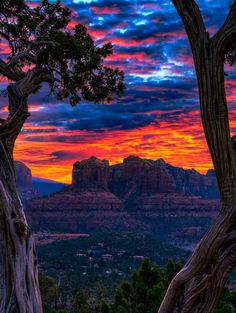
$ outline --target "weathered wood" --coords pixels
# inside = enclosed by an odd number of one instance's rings
[[[15,173],[11,155],[8,150],[4,142],[0,140],[0,239],[0,248],[1,252],[0,261],[0,312],[13,313],[42,313],[42,308],[38,282],[37,263],[32,236],[26,220],[21,202],[16,187]]]
[[[221,196],[221,205],[218,216],[213,225],[201,241],[186,264],[173,280],[170,285],[158,313],[211,313],[214,309],[230,273],[236,264],[236,238],[234,230],[236,226],[236,160],[230,133],[227,105],[224,82],[224,66],[225,54],[236,36],[236,5],[234,1],[225,23],[213,38],[209,38],[209,34],[206,31],[199,8],[194,0],[172,0],[173,3],[182,19],[191,45],[198,82],[201,114],[202,122],[207,142],[214,166]]]
[[[49,79],[48,74],[36,71],[29,71],[25,77],[17,82],[9,85],[8,89],[9,109],[9,116],[0,126],[0,312],[9,313],[42,313],[42,306],[39,288],[37,266],[37,260],[35,252],[34,244],[30,229],[27,223],[22,204],[17,191],[14,165],[13,158],[13,152],[15,141],[21,130],[27,117],[29,116],[27,102],[28,97],[35,89],[39,88],[41,82]]]

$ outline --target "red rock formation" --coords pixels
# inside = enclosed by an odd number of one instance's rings
[[[39,196],[39,192],[33,188],[32,181],[32,177],[31,170],[23,163],[19,161],[15,161],[15,168],[16,172],[17,184],[18,187],[23,201],[26,199],[29,199],[35,197],[35,196]]]
[[[50,196],[47,196],[29,201],[27,208],[32,210],[53,211],[57,212],[65,210],[68,212],[74,211],[85,211],[108,210],[114,210],[114,211],[123,209],[123,205],[122,201],[113,194],[108,191],[96,189],[92,190],[82,190],[78,187],[70,186]]]
[[[102,188],[107,189],[107,184],[109,172],[109,162],[106,160],[100,160],[95,157],[91,157],[90,159],[81,161],[82,162],[77,162],[73,165],[72,178],[72,185],[81,187],[86,188]]]
[[[109,165],[108,161],[102,161],[92,156],[90,159],[75,163],[73,167],[72,178],[72,185],[50,196],[32,200],[27,203],[27,212],[30,217],[33,224],[36,227],[44,226],[49,224],[53,227],[58,221],[58,229],[69,229],[73,231],[79,227],[82,230],[78,225],[80,225],[80,217],[86,223],[85,221],[89,222],[90,221],[86,218],[87,214],[94,216],[101,211],[106,213],[103,214],[111,214],[105,212],[118,212],[124,210],[123,202],[107,189],[107,185],[109,169]]]
[[[207,174],[203,175],[199,173],[194,169],[190,170],[185,170],[181,168],[175,167],[169,164],[165,163],[164,167],[165,166],[173,178],[175,182],[176,188],[176,192],[179,192],[185,195],[192,195],[199,196],[204,198],[208,198],[215,199],[219,197],[218,188],[216,179],[215,174],[213,170],[209,170]],[[155,162],[159,163],[159,160]]]
[[[94,157],[74,164],[72,176],[72,185],[50,196],[28,201],[27,206],[27,213],[35,228],[78,232],[112,230],[119,230],[140,231],[155,234],[160,237],[169,236],[170,240],[175,240],[176,235],[167,234],[168,223],[170,222],[174,230],[180,233],[182,228],[187,229],[194,219],[200,232],[205,231],[205,226],[216,213],[218,201],[205,198],[212,192],[213,196],[217,189],[214,172],[210,171],[204,176],[193,170],[186,170],[169,165],[162,159],[155,161],[132,156],[125,159],[123,163],[109,167],[108,161],[102,161]],[[181,242],[183,237],[180,237],[176,242]],[[185,246],[189,245],[188,239]]]
[[[131,199],[139,194],[169,193],[174,192],[175,188],[175,183],[173,177],[170,175],[165,167],[156,165],[155,161],[144,159],[138,158],[140,157],[131,156],[123,160],[123,164],[121,164],[112,166],[110,170],[109,189],[114,193],[126,201],[130,201]]]
[[[23,163],[19,161],[15,161],[15,165],[17,180],[17,184],[20,188],[25,189],[29,189],[33,188],[32,183],[32,177],[31,170]]]

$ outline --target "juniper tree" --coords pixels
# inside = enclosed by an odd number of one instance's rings
[[[222,27],[211,38],[207,32],[198,4],[193,0],[172,0],[183,22],[191,47],[197,76],[199,92],[201,117],[206,139],[214,166],[220,192],[221,202],[218,215],[209,230],[203,238],[183,268],[172,281],[158,313],[209,313],[213,311],[230,273],[236,264],[236,168],[235,137],[231,135],[229,124],[225,85],[224,63],[234,64],[236,60],[236,0],[232,3],[229,13]]]
[[[0,61],[0,74],[4,77],[7,84],[8,109],[9,113],[6,119],[0,119],[0,312],[9,313],[42,313],[42,307],[38,284],[37,265],[33,240],[25,216],[20,198],[17,190],[13,156],[15,142],[26,120],[30,115],[28,104],[28,99],[31,94],[38,92],[44,83],[48,85],[50,93],[60,100],[68,101],[73,107],[83,99],[96,102],[111,101],[113,95],[119,94],[124,90],[123,73],[118,69],[114,69],[104,65],[104,59],[112,53],[112,45],[108,43],[102,46],[97,46],[83,25],[78,24],[73,29],[68,26],[73,13],[59,1],[55,3],[45,0],[35,6],[29,6],[25,0],[2,0],[0,4],[0,35],[2,43],[8,46],[6,53]]]

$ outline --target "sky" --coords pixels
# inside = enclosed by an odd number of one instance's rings
[[[29,166],[34,176],[70,183],[72,166],[75,161],[95,156],[102,159],[108,159],[111,164],[122,162],[123,158],[132,155],[153,159],[163,158],[167,163],[186,168],[194,168],[204,174],[212,165],[205,140],[200,118],[198,93],[191,52],[181,21],[171,1],[163,0],[63,0],[62,2],[72,9],[73,15],[71,26],[77,23],[85,24],[97,45],[112,42],[114,46],[114,53],[105,61],[108,65],[122,69],[125,73],[126,90],[122,96],[114,99],[111,104],[95,104],[82,101],[77,107],[72,107],[67,103],[57,101],[47,96],[47,87],[43,86],[39,93],[29,99],[31,115],[16,143],[15,158]],[[212,36],[225,20],[231,2],[230,0],[198,0],[208,31]],[[234,104],[236,97],[236,68],[225,67],[227,75],[226,87],[229,106],[231,130],[233,135],[236,129],[236,110]],[[6,99],[1,99],[1,114],[6,110]],[[4,52],[4,44],[0,42],[0,54]],[[27,1],[32,4],[38,1]]]

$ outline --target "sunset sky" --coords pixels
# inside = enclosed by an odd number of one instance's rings
[[[110,66],[117,66],[125,72],[127,90],[121,97],[116,99],[110,104],[96,104],[83,102],[75,108],[70,107],[67,103],[63,103],[47,97],[47,87],[43,87],[39,94],[30,98],[30,106],[32,115],[28,120],[17,142],[15,154],[15,158],[27,164],[31,169],[34,176],[46,178],[64,182],[70,182],[72,165],[77,160],[81,160],[94,155],[100,158],[107,159],[112,163],[117,163],[129,155],[135,155],[146,158],[157,159],[162,158],[173,165],[188,168],[194,168],[203,173],[208,169],[212,167],[201,124],[197,88],[190,48],[181,22],[171,2],[167,0],[65,0],[61,2],[73,9],[73,19],[71,26],[78,22],[86,25],[90,33],[98,45],[111,41],[114,45],[114,53],[107,62]],[[230,0],[198,0],[209,32],[212,36],[223,22],[229,9]],[[236,69],[227,67],[226,71],[229,75],[226,82],[227,94],[229,103],[232,133],[236,130],[236,111],[234,103],[236,96]],[[6,110],[6,99],[1,99],[2,112]],[[6,47],[0,43],[1,53],[5,51]],[[27,1],[32,4],[38,1]]]

